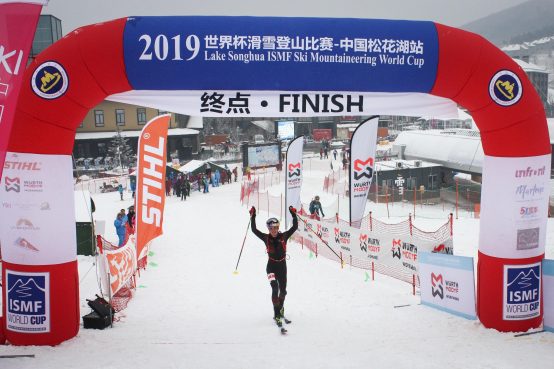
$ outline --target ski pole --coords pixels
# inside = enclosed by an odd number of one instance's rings
[[[334,253],[341,262],[341,266],[343,263],[343,259],[329,246],[327,242],[320,237],[311,227],[308,227],[307,222],[298,215],[297,215],[300,220],[305,224],[307,229],[308,229],[318,237],[321,241],[324,244]]]
[[[236,270],[232,273],[234,274],[238,274],[238,267],[242,253],[246,238],[248,234],[248,229],[250,228],[251,218],[250,218],[247,226],[246,231],[242,244],[241,248],[237,262],[235,269]]]

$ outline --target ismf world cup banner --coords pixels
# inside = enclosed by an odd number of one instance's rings
[[[544,329],[551,332],[554,332],[554,260],[543,259],[543,280],[544,288],[543,286],[544,320]]]
[[[359,125],[354,132],[351,139],[350,172],[350,187],[349,191],[350,197],[350,224],[359,229],[363,217],[370,187],[373,179],[376,145],[378,122],[378,117],[372,117]]]
[[[421,297],[422,304],[469,319],[477,319],[476,312],[474,265],[473,258],[435,253],[423,252],[419,252],[419,274]]]
[[[303,142],[304,144],[303,136],[300,136],[291,141],[287,149],[286,157],[285,176],[285,200],[286,205],[285,216],[286,221],[285,224],[287,229],[292,222],[292,218],[288,210],[289,206],[292,206],[299,210],[301,205],[300,197],[303,175],[303,164],[302,160],[303,152]]]
[[[6,270],[6,294],[4,301],[6,305],[6,326],[8,330],[23,333],[45,333],[50,332],[50,278],[49,273],[33,273],[15,272],[10,270]]]
[[[3,171],[3,166],[17,102],[23,75],[32,43],[42,6],[47,3],[47,0],[23,1],[18,2],[12,1],[0,0],[0,178]]]
[[[137,154],[137,166],[136,215],[136,234],[137,260],[141,260],[147,253],[147,245],[150,241],[163,233],[163,217],[165,201],[165,178],[167,158],[167,135],[170,115],[166,114],[154,118],[145,125],[139,138]]]
[[[135,235],[130,235],[128,241],[125,246],[114,250],[104,250],[105,261],[110,275],[110,284],[111,296],[115,295],[120,288],[124,286],[127,281],[133,276],[137,268],[136,247],[136,242]]]
[[[541,292],[541,262],[525,265],[504,265],[504,272],[503,297],[503,320],[524,320],[539,317],[541,308],[540,304]]]

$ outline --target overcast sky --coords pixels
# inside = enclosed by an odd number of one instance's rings
[[[457,27],[521,3],[527,0],[360,0],[238,0],[202,0],[198,1],[168,0],[51,0],[43,10],[43,14],[51,14],[61,19],[64,35],[80,26],[133,15],[231,15],[272,16],[329,17],[339,17],[423,20],[429,20]]]

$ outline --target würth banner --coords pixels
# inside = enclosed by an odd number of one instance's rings
[[[300,196],[303,174],[303,162],[302,164],[304,136],[300,136],[291,141],[287,149],[286,165],[285,196],[286,210],[290,206],[300,209],[301,204],[300,200]],[[285,211],[286,217],[286,227],[291,224],[292,218],[288,211]]]
[[[362,217],[363,218],[368,195],[373,176],[378,123],[378,115],[367,120],[358,126],[352,135],[351,144],[350,171],[350,225],[359,229]]]
[[[170,116],[166,114],[157,117],[148,122],[143,129],[139,138],[137,154],[138,165],[137,170],[136,213],[137,261],[146,256],[147,250],[146,246],[150,241],[163,233],[163,216],[165,201],[165,169],[167,161],[167,155],[166,148],[168,127]]]

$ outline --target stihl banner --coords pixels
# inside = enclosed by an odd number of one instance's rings
[[[170,115],[166,114],[155,118],[148,122],[143,129],[139,138],[137,156],[138,162],[137,171],[136,214],[137,260],[141,260],[147,253],[146,245],[153,239],[162,234],[163,216],[165,201],[165,171],[167,160],[167,153],[166,148],[168,127]]]

